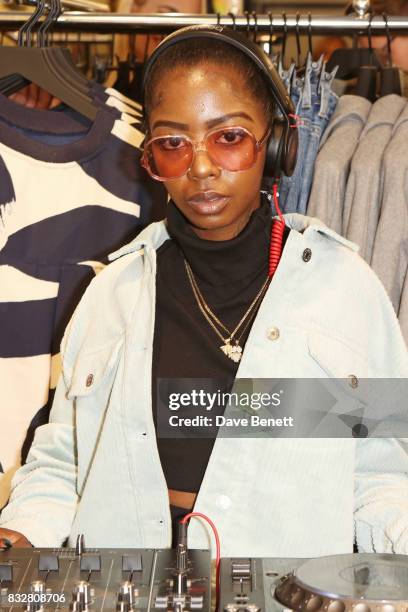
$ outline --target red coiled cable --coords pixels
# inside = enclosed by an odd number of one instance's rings
[[[278,197],[278,186],[276,182],[273,186],[273,197],[276,210],[281,220],[273,220],[271,230],[270,248],[269,257],[269,277],[273,276],[278,266],[281,257],[283,245],[283,239],[285,226],[285,222],[279,206]]]

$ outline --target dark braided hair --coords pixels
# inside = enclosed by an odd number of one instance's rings
[[[149,79],[145,86],[144,99],[145,115],[147,119],[155,103],[155,93],[158,84],[168,72],[179,66],[189,68],[204,64],[216,64],[222,67],[233,67],[243,84],[257,101],[262,105],[268,123],[272,121],[274,106],[274,102],[269,89],[259,69],[245,54],[233,47],[220,41],[198,38],[192,38],[178,43],[167,48],[160,56],[152,67]]]

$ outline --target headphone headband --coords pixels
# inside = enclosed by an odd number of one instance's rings
[[[292,118],[295,112],[293,104],[289,95],[269,57],[252,41],[235,31],[220,25],[211,26],[203,25],[196,25],[179,29],[168,36],[160,43],[147,61],[143,76],[142,87],[143,95],[153,67],[161,55],[170,47],[182,41],[196,38],[218,40],[234,47],[247,56],[258,68],[263,76],[265,81],[280,112],[282,118],[275,118],[271,130],[272,135],[269,142],[265,167],[266,176],[278,178],[282,170],[290,177],[296,164],[297,139],[297,131]]]

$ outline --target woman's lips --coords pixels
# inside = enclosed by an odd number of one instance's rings
[[[196,194],[187,200],[188,205],[197,213],[203,215],[212,215],[219,214],[226,206],[230,198],[222,194],[215,192],[203,192]]]

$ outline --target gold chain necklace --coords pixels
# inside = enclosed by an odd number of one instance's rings
[[[256,312],[256,308],[260,303],[268,287],[271,278],[268,276],[251,304],[235,328],[232,332],[222,323],[212,311],[206,302],[199,288],[190,266],[186,260],[184,260],[186,270],[192,289],[199,308],[204,317],[215,332],[224,343],[220,348],[226,356],[235,362],[240,362],[242,355],[242,348],[240,345],[240,341],[243,335],[254,316]],[[226,338],[220,329],[227,333]],[[236,337],[240,329],[241,333]]]

